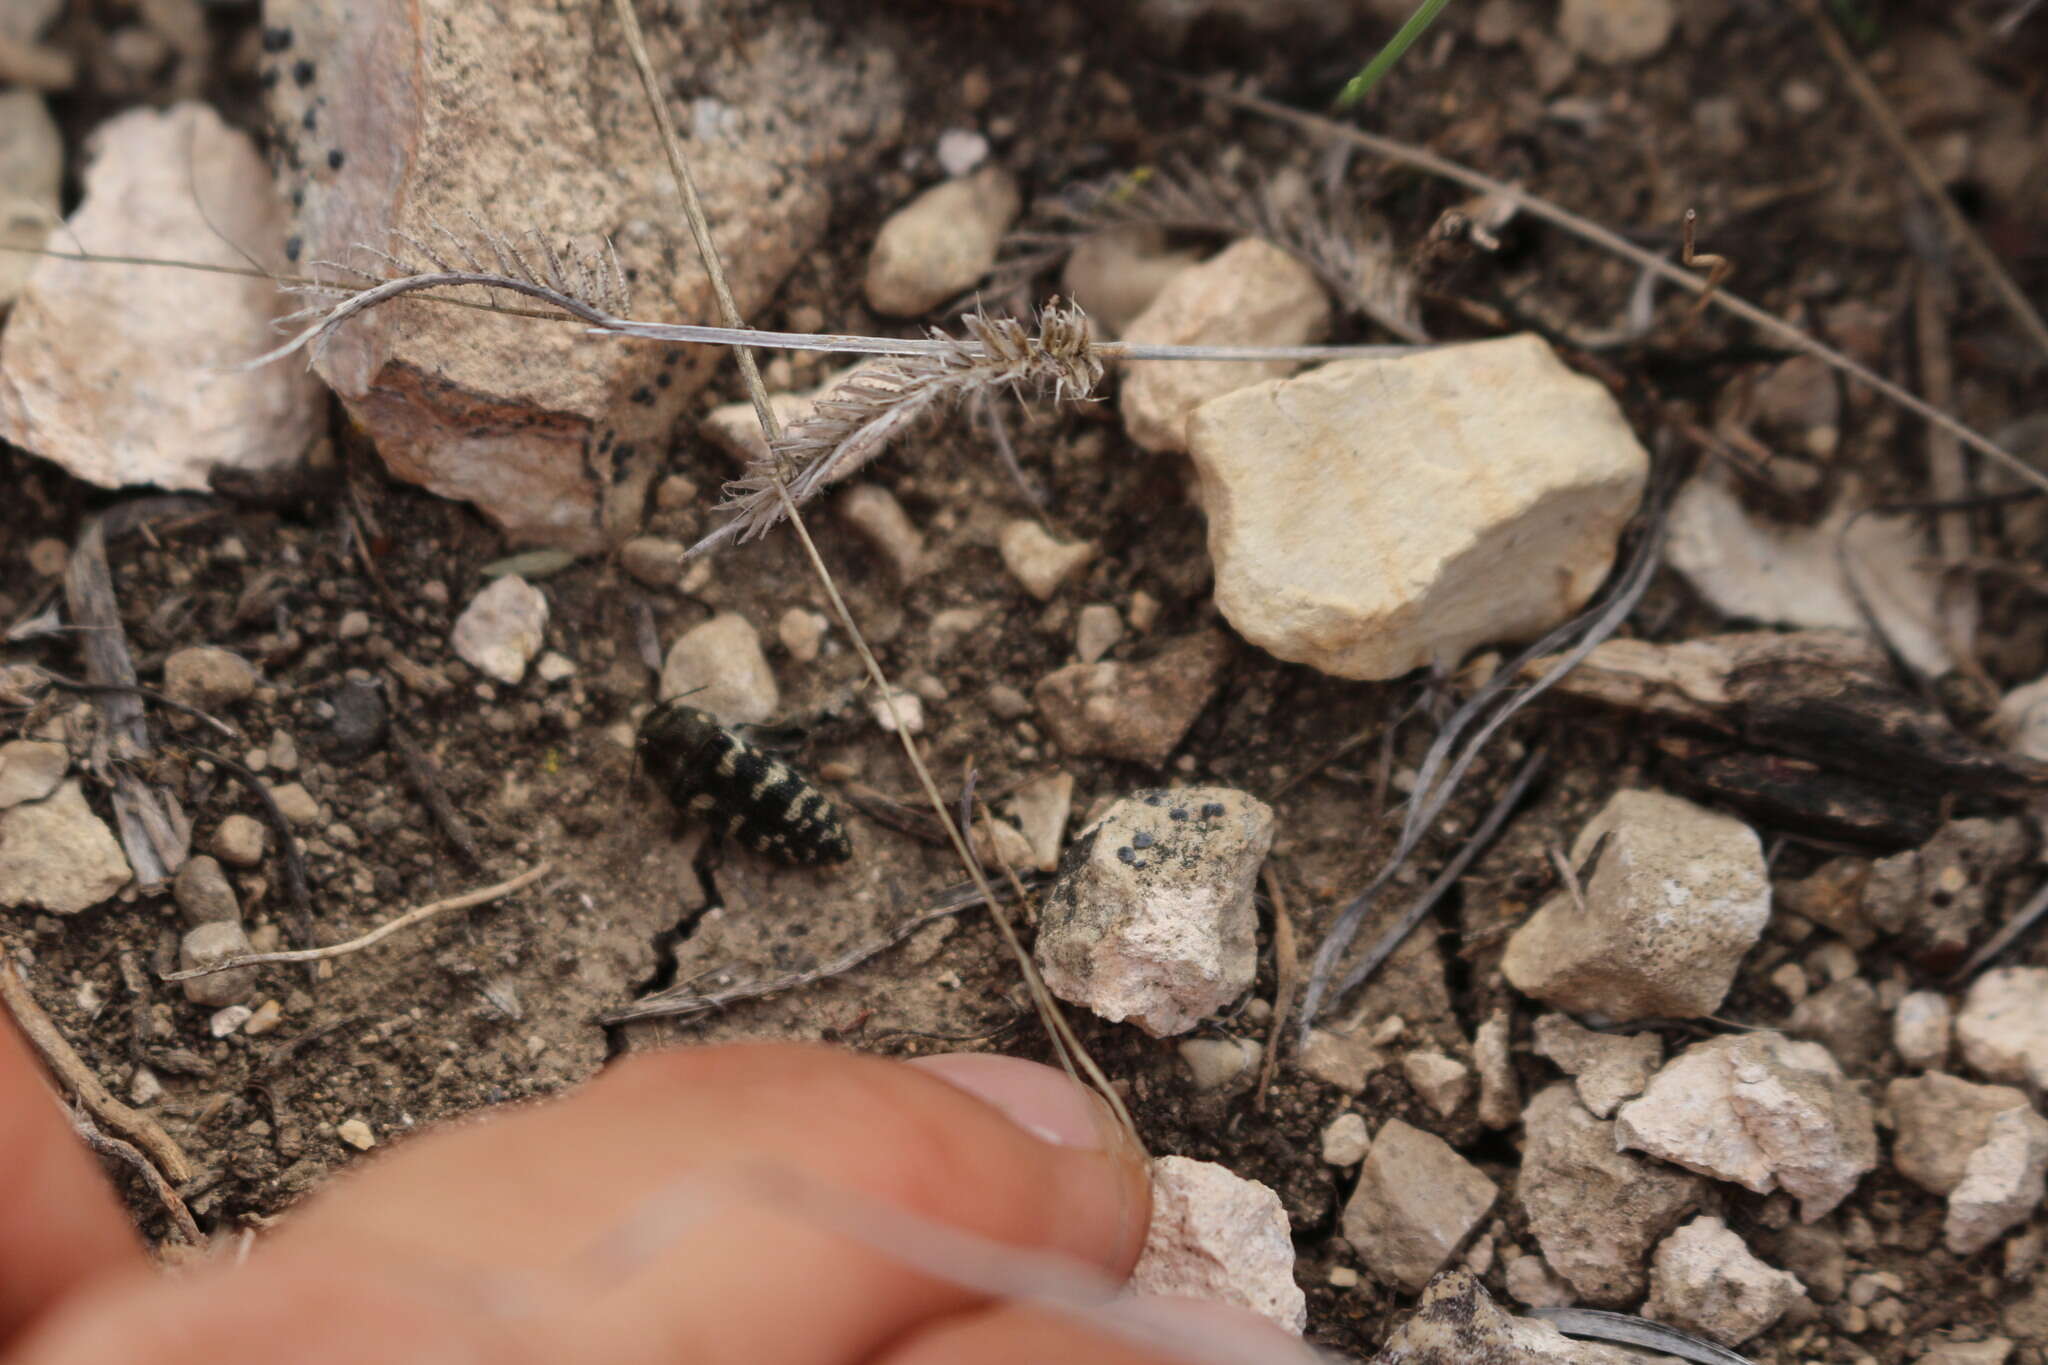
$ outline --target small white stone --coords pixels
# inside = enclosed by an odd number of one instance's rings
[[[1938,1070],[1946,1064],[1951,1045],[1953,1014],[1946,996],[1937,991],[1910,992],[1900,1000],[1893,1017],[1893,1042],[1895,1050],[1908,1067],[1919,1070]]]
[[[1332,1288],[1347,1289],[1355,1287],[1362,1281],[1358,1272],[1353,1266],[1332,1266],[1326,1276],[1326,1281]]]
[[[1562,0],[1557,19],[1557,36],[1572,50],[1596,62],[1609,65],[1639,62],[1653,56],[1667,44],[1679,14],[1674,0]]]
[[[128,1093],[130,1102],[138,1107],[150,1104],[164,1093],[163,1086],[154,1071],[147,1066],[138,1066],[130,1080]]]
[[[536,673],[545,684],[553,685],[562,682],[575,674],[578,668],[573,661],[559,652],[550,650],[541,655],[536,664]]]
[[[1620,1103],[1641,1094],[1663,1059],[1660,1037],[1649,1031],[1633,1034],[1600,1032],[1586,1028],[1561,1013],[1539,1016],[1533,1031],[1533,1049],[1575,1079],[1579,1099],[1598,1118],[1611,1118]]]
[[[1032,855],[1029,843],[1015,826],[1004,820],[991,819],[986,821],[977,820],[970,833],[970,850],[982,866],[992,870],[1005,866],[1020,870],[1029,867]]]
[[[339,1139],[358,1150],[367,1151],[376,1145],[376,1137],[370,1125],[361,1118],[350,1118],[337,1125],[336,1134]]]
[[[260,865],[265,853],[269,830],[262,822],[246,814],[237,813],[226,816],[216,829],[209,846],[211,851],[221,862],[240,868],[252,868]]]
[[[69,768],[69,754],[65,745],[56,742],[22,739],[15,739],[0,745],[0,810],[28,802],[39,801],[55,790]]]
[[[1651,1275],[1651,1293],[1643,1314],[1734,1347],[1770,1327],[1804,1292],[1795,1276],[1765,1264],[1718,1218],[1702,1216],[1671,1234],[1656,1250]]]
[[[1974,1070],[1992,1080],[2030,1084],[2038,1091],[2048,1091],[2048,967],[2007,967],[1987,971],[1971,985],[1955,1023],[1955,1034],[1965,1060]]]
[[[342,616],[337,627],[337,637],[342,640],[351,640],[361,638],[369,634],[371,627],[370,618],[366,612],[359,610],[350,610]]]
[[[1218,608],[1241,635],[1278,657],[1345,678],[1388,679],[1428,664],[1452,665],[1477,644],[1534,638],[1577,612],[1611,571],[1621,530],[1638,506],[1649,458],[1606,388],[1569,370],[1542,339],[1523,335],[1445,346],[1399,358],[1337,361],[1291,379],[1255,383],[1206,401],[1186,420],[1187,446],[1199,476]]]
[[[661,700],[684,698],[688,704],[728,724],[770,721],[779,707],[779,689],[754,627],[738,613],[723,613],[685,632],[671,647],[664,661],[659,689]]]
[[[908,583],[921,575],[928,564],[924,538],[893,493],[874,483],[860,483],[846,490],[837,500],[837,512],[889,565],[899,584]]]
[[[527,666],[543,646],[549,610],[545,596],[517,574],[508,574],[493,581],[473,598],[456,622],[451,635],[451,645],[458,656],[484,674],[504,684],[515,685],[523,679]]]
[[[218,1009],[208,1019],[208,1033],[216,1039],[226,1038],[242,1028],[253,1015],[251,1008],[243,1004],[235,1004]]]
[[[1355,1111],[1347,1111],[1335,1117],[1321,1132],[1321,1156],[1326,1163],[1339,1167],[1348,1167],[1362,1162],[1370,1150],[1371,1138],[1366,1120]]]
[[[269,998],[258,1005],[243,1026],[243,1032],[250,1036],[260,1036],[274,1030],[282,1021],[283,1011],[281,1002],[274,998]]]
[[[1462,1063],[1439,1052],[1420,1051],[1408,1053],[1402,1060],[1402,1071],[1410,1086],[1439,1117],[1448,1118],[1459,1109],[1472,1092],[1473,1078],[1471,1071]]]
[[[72,915],[103,902],[129,883],[133,876],[118,838],[87,804],[79,778],[62,780],[53,793],[39,801],[20,803],[0,812],[0,905]]]
[[[925,728],[924,703],[919,694],[903,689],[893,689],[887,702],[879,695],[869,702],[870,713],[878,726],[886,733],[895,733],[900,729],[912,735],[921,734]],[[893,713],[888,702],[894,702]]]
[[[990,146],[986,137],[971,129],[952,128],[942,132],[937,140],[935,154],[938,163],[947,176],[955,178],[967,175],[985,162],[990,154]]]
[[[809,663],[818,659],[830,622],[820,613],[803,607],[791,607],[784,611],[777,621],[777,637],[794,660],[800,663]]]
[[[655,536],[641,536],[628,539],[620,548],[618,561],[627,574],[645,586],[659,590],[676,588],[681,582],[685,571],[687,547],[679,542]]]
[[[1062,291],[1082,307],[1108,338],[1121,335],[1153,302],[1174,277],[1199,261],[1200,252],[1169,246],[1166,232],[1151,224],[1124,224],[1090,234],[1069,254],[1062,276]]]
[[[1188,1039],[1179,1044],[1177,1051],[1190,1072],[1196,1091],[1204,1093],[1219,1089],[1258,1065],[1263,1056],[1263,1046],[1256,1041],[1227,1037]]]
[[[1509,939],[1501,970],[1518,990],[1568,1012],[1597,1014],[1614,1021],[1708,1015],[1720,1006],[1743,956],[1759,937],[1769,917],[1770,891],[1760,839],[1747,825],[1664,793],[1631,790],[1617,793],[1581,832],[1571,849],[1574,868],[1592,868],[1582,889],[1585,914],[1569,894],[1556,894]]]
[[[1258,1182],[1242,1179],[1220,1165],[1167,1155],[1152,1161],[1152,1217],[1144,1248],[1129,1280],[1129,1291],[1152,1296],[1193,1298],[1247,1308],[1298,1336],[1306,1326],[1306,1299],[1293,1278],[1295,1251],[1285,1210],[1275,1192]]]
[[[1315,341],[1329,328],[1330,304],[1316,276],[1292,256],[1263,240],[1245,238],[1204,263],[1174,273],[1145,311],[1131,322],[1124,339],[1130,343],[1253,346],[1290,346]],[[1189,416],[1210,400],[1293,373],[1301,362],[1130,361],[1119,398],[1128,434],[1141,448],[1158,453],[1189,450]]]
[[[2018,1107],[1998,1113],[1991,1121],[1984,1143],[1967,1158],[1964,1177],[1949,1196],[1944,1240],[1949,1251],[1959,1256],[1972,1255],[2029,1218],[2041,1206],[2048,1183],[2048,1123],[2030,1107]]]
[[[1017,519],[1007,524],[1000,534],[999,549],[1006,568],[1039,601],[1048,601],[1067,583],[1075,578],[1096,557],[1097,547],[1091,542],[1061,542],[1052,537],[1040,523],[1031,519]]]
[[[296,782],[270,788],[271,798],[281,814],[294,826],[305,827],[315,824],[320,818],[320,806],[302,783]]]
[[[1066,868],[1046,899],[1036,946],[1037,961],[1051,992],[1115,1022],[1129,1019],[1157,1038],[1185,1033],[1250,987],[1256,967],[1254,885],[1273,837],[1273,813],[1264,803],[1240,791],[1215,786],[1143,791],[1115,802],[1094,827],[1087,858]]]
[[[1018,826],[1033,850],[1033,865],[1041,872],[1054,872],[1059,864],[1065,828],[1071,813],[1074,778],[1069,772],[1059,771],[1030,780],[1019,786],[1011,798]]]
[[[1093,663],[1104,657],[1123,636],[1123,622],[1115,607],[1104,604],[1090,604],[1082,608],[1078,614],[1075,636],[1075,653],[1082,663]]]
[[[257,677],[254,667],[245,659],[230,651],[209,646],[191,646],[176,651],[167,657],[163,665],[164,692],[175,700],[205,711],[216,711],[248,698],[255,690]]]
[[[1021,207],[1021,197],[1014,178],[1000,166],[990,165],[967,177],[949,180],[923,192],[883,222],[869,257],[864,290],[869,305],[884,316],[907,317],[924,313],[972,287],[993,264],[1003,235]]]

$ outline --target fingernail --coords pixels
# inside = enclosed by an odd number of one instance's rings
[[[1022,1059],[991,1054],[948,1054],[911,1060],[909,1064],[936,1076],[996,1107],[1015,1123],[1048,1143],[1083,1150],[1105,1151],[1120,1138],[1120,1130],[1106,1104],[1059,1070]]]

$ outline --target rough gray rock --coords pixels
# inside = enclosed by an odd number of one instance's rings
[[[1619,791],[1577,836],[1571,858],[1582,884],[1585,912],[1569,894],[1555,895],[1510,938],[1501,968],[1515,988],[1558,1008],[1619,1021],[1656,1017],[1698,1017],[1717,1010],[1746,951],[1755,943],[1769,917],[1770,891],[1759,838],[1744,824],[1662,792]]]
[[[1703,1216],[1672,1233],[1656,1250],[1651,1275],[1651,1292],[1642,1314],[1734,1347],[1770,1327],[1804,1292],[1795,1276],[1764,1264],[1719,1218]]]
[[[921,193],[883,222],[870,253],[863,290],[870,307],[885,316],[906,317],[921,315],[970,289],[991,268],[1005,232],[1021,208],[1021,196],[1013,176],[1000,166],[989,165],[969,175],[937,184]]]
[[[163,666],[164,692],[173,699],[209,712],[225,708],[245,699],[253,693],[257,680],[256,671],[248,661],[229,651],[209,646],[192,646],[177,650],[167,657]]]
[[[265,853],[269,831],[262,822],[249,815],[235,813],[225,817],[217,828],[209,846],[212,852],[220,861],[236,867],[251,868],[260,865]]]
[[[707,322],[719,311],[676,203],[675,184],[608,3],[585,0],[507,12],[461,0],[272,0],[264,21],[292,41],[265,62],[273,126],[281,132],[281,188],[300,206],[291,229],[300,260],[347,259],[358,241],[382,247],[393,229],[448,250],[438,228],[471,237],[471,212],[530,247],[529,225],[587,252],[613,242],[621,265],[638,276],[631,312],[647,319]],[[594,550],[633,532],[681,407],[724,358],[710,349],[627,344],[472,310],[403,303],[374,311],[340,331],[317,365],[397,477],[476,504],[518,538]],[[836,185],[862,175],[899,133],[904,87],[896,65],[897,23],[889,12],[855,6],[828,25],[809,12],[747,0],[706,0],[646,26],[649,51],[691,146],[691,161],[740,312],[752,322],[791,268],[813,252],[829,225]],[[790,92],[804,91],[804,115],[791,116]],[[182,188],[183,159],[170,162]]]
[[[62,743],[16,738],[0,745],[0,810],[26,802],[42,800],[55,790],[69,768],[70,760],[68,751]]]
[[[188,927],[214,922],[239,923],[241,914],[237,897],[220,864],[215,858],[203,854],[188,857],[178,870],[173,881],[173,895]]]
[[[1619,1104],[1641,1094],[1662,1061],[1662,1042],[1657,1034],[1647,1031],[1635,1034],[1605,1033],[1588,1029],[1563,1014],[1545,1014],[1536,1020],[1533,1031],[1534,1050],[1574,1078],[1580,1100],[1595,1117],[1611,1118]]]
[[[1969,1066],[1989,1079],[2029,1084],[2037,1090],[2048,1091],[2048,967],[2006,967],[1985,972],[1971,985],[1955,1023],[1956,1039]]]
[[[1892,1163],[1899,1173],[1933,1194],[1948,1196],[1964,1178],[1969,1157],[1987,1140],[1993,1120],[2002,1113],[2029,1107],[2025,1092],[2008,1086],[1976,1084],[1951,1075],[1936,1072],[1889,1082],[1885,1097],[1894,1128]]]
[[[1135,1293],[1200,1299],[1250,1309],[1298,1336],[1306,1325],[1306,1299],[1293,1278],[1295,1254],[1287,1215],[1277,1194],[1263,1184],[1238,1177],[1224,1166],[1168,1155],[1152,1161],[1152,1215],[1144,1248],[1128,1284]]]
[[[0,435],[105,488],[143,484],[176,489],[206,489],[212,469],[264,470],[297,462],[314,439],[324,414],[319,386],[301,362],[244,368],[276,343],[269,324],[298,305],[264,279],[44,257],[35,261],[0,339]],[[262,157],[248,135],[228,127],[210,107],[186,101],[168,110],[134,109],[107,120],[91,135],[83,198],[62,239],[104,253],[189,261],[246,269],[249,250],[268,268],[283,270],[281,216]],[[205,208],[194,201],[191,185],[205,186]]]
[[[76,914],[109,898],[129,883],[133,875],[118,840],[104,822],[88,808],[79,779],[70,778],[43,800],[20,804],[0,812],[0,906],[40,910],[62,915]]]
[[[1621,1107],[1616,1116],[1616,1143],[1764,1194],[1781,1187],[1799,1199],[1802,1219],[1812,1223],[1838,1205],[1878,1160],[1872,1108],[1823,1047],[1766,1032],[1709,1039],[1684,1051],[1657,1073],[1642,1097]]]
[[[1525,1144],[1516,1191],[1546,1261],[1586,1302],[1614,1308],[1635,1302],[1645,1290],[1644,1259],[1652,1247],[1699,1204],[1708,1187],[1703,1178],[1617,1150],[1614,1124],[1596,1118],[1577,1102],[1571,1086],[1559,1082],[1538,1094],[1525,1111]]]
[[[663,665],[658,696],[665,700],[687,696],[687,704],[730,724],[768,722],[777,712],[780,700],[776,679],[763,651],[758,634],[746,617],[727,611],[687,631],[671,646]]]
[[[1297,345],[1318,340],[1330,325],[1330,306],[1321,284],[1307,267],[1280,249],[1256,238],[1239,241],[1208,260],[1175,273],[1125,332],[1127,342],[1153,344],[1268,346]],[[1191,413],[1214,398],[1294,372],[1301,362],[1146,361],[1129,363],[1119,399],[1128,435],[1143,448],[1157,453],[1189,450]]]
[[[550,607],[542,593],[517,574],[505,574],[477,593],[455,622],[450,644],[459,657],[486,675],[510,686],[522,681],[527,667],[543,646]]]
[[[1464,1064],[1440,1052],[1427,1050],[1407,1053],[1402,1059],[1402,1072],[1412,1089],[1439,1118],[1450,1118],[1472,1093],[1474,1081],[1472,1073]]]
[[[247,955],[252,951],[250,940],[239,922],[216,920],[196,925],[186,932],[180,943],[180,968],[190,970]],[[253,994],[257,985],[257,967],[241,967],[191,979],[181,983],[186,998],[193,1003],[212,1008],[241,1004]]]
[[[1492,1207],[1498,1191],[1493,1182],[1439,1138],[1396,1119],[1385,1124],[1373,1142],[1342,1217],[1342,1235],[1362,1261],[1380,1278],[1411,1293],[1419,1291],[1443,1268]]]
[[[1929,972],[1946,972],[1958,966],[1987,920],[1987,903],[2004,878],[2027,855],[2029,842],[2019,819],[1969,818],[1948,822],[1924,846],[1873,862],[1864,890],[1862,908],[1865,919]]]
[[[1520,1117],[1519,1087],[1514,1069],[1511,1045],[1511,1017],[1504,1007],[1495,1011],[1475,1032],[1473,1046],[1474,1065],[1478,1075],[1479,1095],[1476,1114],[1483,1125],[1496,1130],[1512,1127]]]
[[[1937,1070],[1946,1065],[1952,1042],[1953,1012],[1947,997],[1939,992],[1922,990],[1909,993],[1900,1000],[1893,1014],[1892,1040],[1895,1051],[1908,1067],[1923,1070]]]
[[[1053,993],[1113,1021],[1130,1020],[1157,1038],[1183,1033],[1243,993],[1254,979],[1256,916],[1252,900],[1255,881],[1272,840],[1272,810],[1243,792],[1217,786],[1142,791],[1119,800],[1072,844],[1043,910],[1035,957]]]
[[[1362,1115],[1348,1110],[1338,1115],[1325,1125],[1320,1135],[1320,1149],[1323,1160],[1332,1166],[1345,1167],[1360,1163],[1370,1150],[1371,1141],[1368,1125]]]
[[[1171,641],[1149,660],[1070,664],[1038,680],[1032,696],[1049,735],[1063,752],[1074,755],[1102,755],[1161,767],[1215,694],[1233,647],[1220,631],[1203,631]]]
[[[1276,656],[1346,678],[1385,679],[1431,663],[1453,664],[1475,645],[1537,636],[1579,610],[1610,571],[1619,534],[1639,502],[1649,460],[1611,396],[1598,383],[1569,371],[1541,339],[1527,335],[1443,347],[1401,358],[1339,360],[1292,379],[1252,384],[1206,402],[1187,419],[1187,445],[1200,478],[1218,608],[1241,635]]]
[[[1861,976],[1852,976],[1836,981],[1797,1003],[1784,1026],[1790,1036],[1814,1039],[1824,1045],[1847,1072],[1860,1075],[1867,1072],[1885,1048],[1888,1021],[1875,987]]]

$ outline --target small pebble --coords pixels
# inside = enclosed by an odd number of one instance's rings
[[[904,731],[913,735],[923,733],[925,726],[923,699],[915,693],[900,689],[893,691],[894,715],[887,703],[879,696],[870,702],[870,711],[878,726],[886,733],[897,733],[899,720]]]
[[[281,814],[293,825],[303,827],[316,823],[320,816],[320,806],[301,783],[295,782],[271,788],[271,795]]]
[[[242,1027],[253,1016],[253,1011],[246,1005],[237,1004],[223,1007],[209,1017],[208,1030],[211,1036],[217,1039],[226,1038]]]
[[[217,920],[198,924],[187,931],[180,943],[180,970],[189,970],[248,955],[253,949],[248,938],[239,922]],[[241,1004],[254,989],[256,969],[244,967],[221,971],[181,982],[186,998],[196,1004],[215,1007]]]
[[[928,311],[974,285],[993,263],[1003,235],[1021,208],[1022,199],[1014,178],[1000,166],[989,165],[964,178],[948,180],[923,192],[883,222],[870,254],[864,286],[866,299],[875,312],[894,317],[911,317]]]
[[[777,623],[777,637],[792,658],[799,663],[811,663],[819,657],[829,624],[821,613],[803,607],[790,607],[783,612]]]
[[[620,551],[620,563],[629,575],[649,588],[664,589],[676,587],[682,580],[685,567],[686,547],[678,542],[654,537],[635,537],[625,542]]]
[[[551,685],[562,682],[577,673],[576,664],[566,656],[556,651],[547,651],[541,655],[536,665],[536,672],[543,682]]]
[[[545,597],[524,578],[513,572],[496,579],[473,598],[457,621],[451,635],[451,645],[457,655],[480,672],[509,686],[522,681],[528,665],[542,647],[549,610]]]
[[[919,576],[926,568],[926,552],[923,537],[893,494],[879,485],[864,482],[851,487],[838,498],[837,513],[890,565],[898,583],[907,583]]]
[[[1106,655],[1123,636],[1123,622],[1115,607],[1104,604],[1091,604],[1080,609],[1075,632],[1075,652],[1082,663],[1094,663]]]
[[[715,717],[725,724],[766,722],[774,716],[780,703],[779,689],[754,627],[743,615],[725,612],[685,632],[670,648],[663,665],[658,695],[665,701],[689,694],[687,704]]]
[[[978,132],[968,129],[947,129],[939,135],[936,147],[936,157],[941,168],[949,177],[957,178],[972,172],[989,157],[990,148],[987,138]]]
[[[247,698],[255,689],[257,672],[245,659],[226,650],[205,646],[195,646],[178,650],[166,658],[163,669],[165,694],[175,700],[208,712],[217,711]]]
[[[1347,1111],[1334,1118],[1322,1131],[1320,1141],[1322,1159],[1331,1166],[1344,1167],[1355,1165],[1364,1159],[1370,1148],[1370,1134],[1366,1120],[1357,1112]]]
[[[189,928],[212,922],[240,923],[240,911],[237,899],[220,863],[213,857],[201,854],[188,857],[178,870],[173,881],[173,895]]]
[[[360,1118],[349,1118],[336,1126],[336,1136],[350,1146],[362,1151],[367,1151],[376,1145],[376,1137],[369,1124]]]
[[[1017,519],[1004,526],[999,539],[1001,556],[1008,571],[1039,601],[1048,601],[1066,584],[1074,579],[1096,557],[1097,547],[1091,542],[1068,543],[1056,540],[1034,519]]]
[[[343,615],[337,627],[338,639],[349,640],[360,638],[368,634],[371,627],[370,618],[366,612],[359,610],[350,610]]]
[[[282,1020],[283,1010],[281,1003],[276,998],[268,998],[255,1009],[243,1026],[243,1033],[252,1036],[260,1036],[274,1030]]]

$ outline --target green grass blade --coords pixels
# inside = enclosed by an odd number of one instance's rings
[[[1400,29],[1363,70],[1350,80],[1336,98],[1334,108],[1341,110],[1353,106],[1367,94],[1431,25],[1447,4],[1449,0],[1424,0]]]

